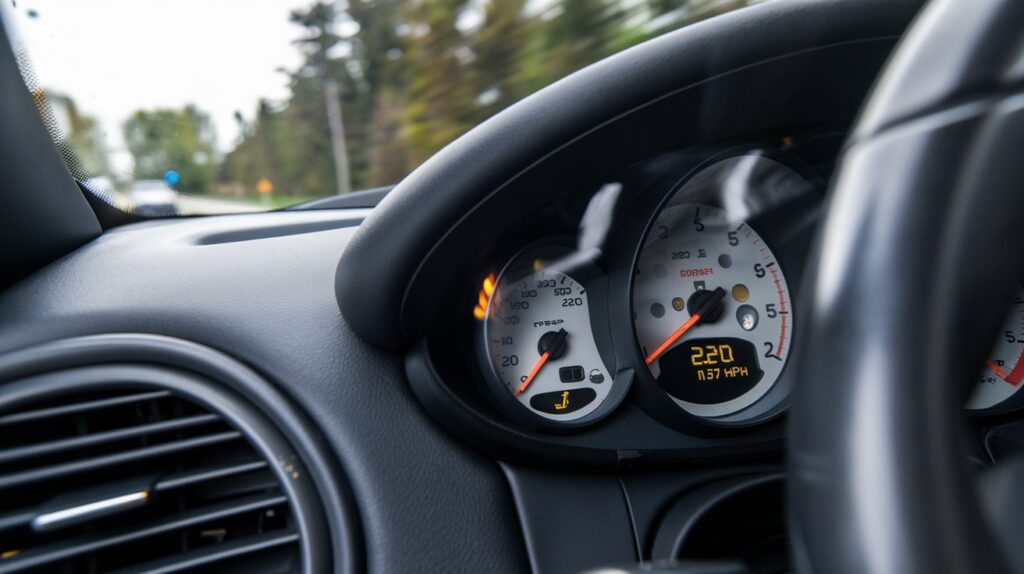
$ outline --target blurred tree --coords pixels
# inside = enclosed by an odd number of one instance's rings
[[[350,37],[352,52],[346,62],[347,69],[354,70],[350,75],[352,89],[346,91],[347,105],[352,109],[353,133],[350,155],[353,159],[353,182],[359,189],[395,183],[410,170],[409,161],[400,137],[402,98],[405,86],[402,64],[402,41],[397,32],[402,24],[402,0],[356,0],[349,2],[344,15],[357,25],[357,32]]]
[[[351,178],[342,107],[342,97],[338,74],[332,61],[332,51],[338,46],[342,39],[335,31],[337,13],[333,2],[319,1],[307,10],[298,10],[291,13],[290,20],[306,29],[308,35],[296,42],[306,49],[307,56],[306,67],[319,78],[322,86],[334,163],[335,193],[342,194],[351,191]]]
[[[343,109],[345,158],[352,187],[358,189],[393,183],[459,135],[505,107],[556,80],[621,49],[708,16],[744,5],[746,0],[438,0],[320,0],[293,14],[291,19],[305,30],[301,45],[306,59],[298,69],[287,71],[292,92],[286,102],[261,102],[251,122],[242,121],[242,134],[234,150],[226,155],[219,176],[224,188],[235,186],[254,196],[256,181],[266,178],[274,182],[275,194],[302,197],[332,194],[344,186],[337,183],[337,139],[341,130],[329,112],[333,101]]]
[[[178,188],[183,191],[194,193],[208,193],[212,191],[215,174],[214,129],[209,116],[194,106],[190,105],[182,109],[161,109],[149,111],[138,110],[122,125],[126,145],[134,160],[134,178],[139,179],[162,179],[167,171],[172,169],[180,173],[181,179]]]
[[[473,61],[472,72],[476,106],[475,119],[479,122],[508,106],[528,94],[519,71],[523,64],[524,50],[534,24],[524,13],[527,0],[502,0],[488,3],[484,12],[484,21],[479,31],[472,36],[471,45],[477,60]]]
[[[396,90],[390,88],[379,91],[374,100],[374,112],[367,142],[367,156],[368,170],[367,187],[374,187],[397,183],[412,169],[407,148],[402,138],[401,128],[402,104]]]
[[[240,192],[255,197],[257,181],[265,178],[274,184],[274,195],[300,197],[321,196],[335,193],[334,168],[331,157],[332,151],[321,87],[318,78],[290,75],[291,97],[285,104],[275,105],[265,101],[259,103],[253,122],[240,121],[241,131],[240,142],[225,156],[219,175],[223,190],[232,193]]]
[[[51,134],[74,175],[81,179],[109,174],[110,170],[103,134],[96,119],[89,115],[82,113],[72,98],[66,95],[44,92],[39,97],[45,97],[53,116],[58,133]]]
[[[620,6],[607,0],[562,0],[557,6],[557,11],[539,30],[543,37],[543,60],[540,64],[542,85],[546,85],[603,58],[613,52],[613,39],[622,29]]]
[[[410,161],[415,165],[420,164],[438,150],[474,125],[474,101],[467,66],[476,58],[456,24],[464,5],[465,0],[435,0],[409,4],[404,24],[407,30],[403,64],[408,70],[409,78],[402,114],[402,138],[407,146]]]

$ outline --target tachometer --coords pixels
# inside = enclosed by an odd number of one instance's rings
[[[985,368],[979,376],[974,390],[966,405],[967,410],[979,413],[998,412],[1015,405],[1019,405],[1024,395],[1020,394],[1024,381],[1024,289],[1018,288],[1015,299],[1000,331],[998,342],[986,362]]]
[[[593,331],[590,312],[591,296],[586,281],[597,274],[591,263],[572,260],[570,249],[561,247],[542,247],[521,253],[506,265],[484,301],[480,334],[479,357],[498,405],[511,417],[527,424],[538,423],[572,427],[596,421],[612,409],[624,393],[618,389],[597,345]]]
[[[793,326],[792,305],[786,279],[772,250],[749,224],[730,220],[725,210],[710,205],[670,202],[657,216],[636,263],[632,299],[636,336],[647,368],[660,387],[684,410],[693,415],[707,419],[727,417],[754,405],[774,387],[788,361]]]

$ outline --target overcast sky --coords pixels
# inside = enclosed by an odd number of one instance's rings
[[[2,0],[4,18],[14,24],[16,36],[25,46],[40,84],[49,91],[70,95],[82,111],[99,119],[112,149],[123,148],[120,126],[134,110],[195,104],[213,117],[220,151],[230,151],[239,133],[233,115],[239,109],[247,119],[253,117],[259,98],[284,99],[288,94],[286,75],[274,70],[283,67],[293,71],[302,62],[298,50],[292,43],[303,31],[288,21],[289,11],[310,5],[312,0]]]

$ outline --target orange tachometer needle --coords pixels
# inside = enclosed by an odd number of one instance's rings
[[[549,332],[542,336],[539,346],[539,350],[543,351],[540,357],[520,386],[515,392],[513,396],[517,396],[525,391],[535,378],[547,361],[552,358],[559,358],[565,351],[565,343],[568,333],[565,329],[561,329],[557,332]]]
[[[710,297],[691,315],[689,319],[678,328],[649,355],[645,358],[645,363],[649,364],[653,362],[667,350],[681,337],[693,327],[701,321],[702,316],[706,316],[711,311],[721,302],[726,292],[722,287],[718,287],[712,293]]]

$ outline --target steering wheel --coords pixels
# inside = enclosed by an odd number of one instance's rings
[[[810,301],[803,314],[799,385],[790,418],[789,511],[797,569],[804,572],[998,572],[1024,569],[1024,546],[1019,539],[1023,503],[1013,490],[1024,478],[1024,464],[1002,462],[988,469],[973,468],[967,456],[963,403],[991,345],[1003,311],[1024,270],[1024,254],[1017,231],[1024,216],[1024,45],[1024,3],[1017,0],[936,0],[920,14],[874,90],[843,155],[814,258]]]

